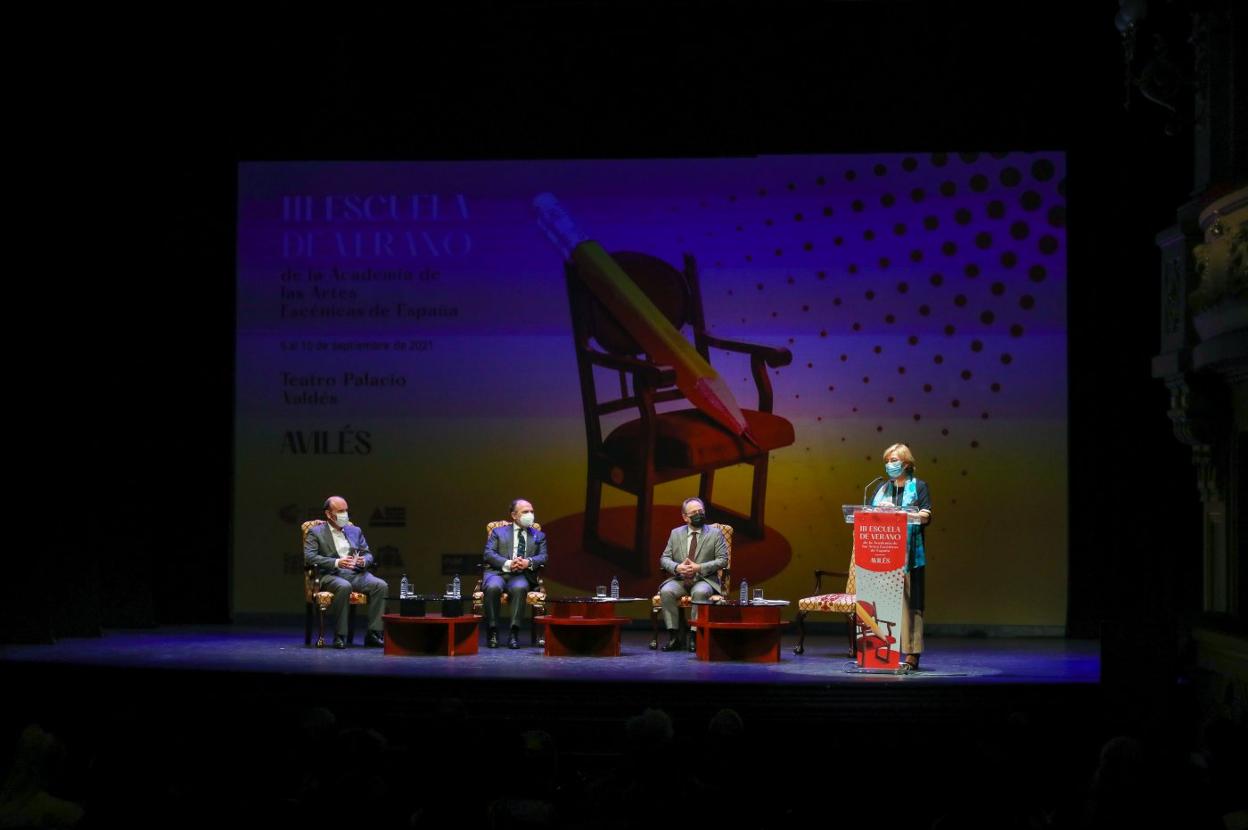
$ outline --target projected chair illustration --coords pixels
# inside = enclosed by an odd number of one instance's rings
[[[320,577],[315,566],[305,566],[304,571],[305,613],[305,645],[311,645],[314,609],[319,609],[318,634],[316,648],[325,647],[324,629],[326,613],[333,599],[333,593],[320,590]],[[355,624],[355,606],[367,604],[367,596],[363,593],[352,591],[349,599],[347,644],[353,643]],[[325,520],[308,520],[301,525],[301,554],[309,532],[312,528],[325,524]]]
[[[874,652],[874,658],[880,665],[888,665],[888,656],[896,639],[893,633],[894,622],[884,620],[876,618],[876,608],[874,603],[863,601],[861,605],[864,611],[873,618],[878,626],[886,626],[886,630],[882,632],[883,636],[877,635],[862,619],[855,617],[856,629],[859,639],[859,647],[865,652]]]
[[[696,264],[693,256],[685,255],[682,271],[651,254],[618,251],[611,256],[677,329],[690,328],[696,350],[709,364],[711,348],[748,356],[758,398],[756,410],[742,410],[750,432],[760,446],[751,446],[693,407],[657,412],[656,405],[686,398],[675,385],[675,373],[649,360],[641,348],[585,286],[573,261],[565,264],[588,447],[586,498],[583,544],[586,550],[639,574],[652,574],[657,554],[649,548],[655,485],[699,474],[699,495],[711,520],[732,521],[747,537],[763,537],[769,452],[794,443],[793,424],[772,412],[773,394],[768,369],[789,365],[793,357],[788,350],[713,337],[707,330]],[[600,534],[600,510],[604,483],[637,497],[632,549],[605,541]],[[748,517],[712,502],[715,470],[743,463],[753,466],[753,483]],[[608,372],[608,394],[619,396],[600,402],[595,372]],[[604,435],[603,417],[617,413],[631,415]]]
[[[539,569],[537,573],[537,588],[528,592],[526,602],[529,608],[530,641],[532,645],[545,646],[545,636],[538,636],[536,623],[533,618],[546,613],[546,594],[544,582]],[[473,590],[472,599],[473,614],[484,616],[484,605],[483,575],[478,580]],[[485,532],[487,541],[495,529],[512,523],[510,519],[488,522]],[[500,608],[509,604],[509,595],[504,591],[500,598]],[[536,522],[531,526],[535,530],[541,531],[541,524]],[[484,564],[478,564],[478,568],[484,568]]]
[[[727,566],[718,571],[718,577],[721,587],[721,593],[712,596],[711,601],[718,601],[729,595],[732,562],[733,540],[733,526],[720,523],[712,523],[708,526],[719,530],[724,535],[727,551]],[[651,650],[657,650],[660,631],[660,619],[662,611],[660,594],[656,593],[652,598],[651,618],[652,626],[652,639],[649,645]],[[682,637],[686,637],[688,628],[686,618],[686,610],[692,607],[691,596],[685,596],[680,599],[680,615],[679,628]],[[695,642],[689,637],[688,644],[690,652],[695,649]]]
[[[804,654],[804,642],[806,634],[805,623],[806,616],[811,613],[834,613],[845,614],[847,618],[848,648],[848,657],[855,657],[855,639],[856,625],[855,621],[856,583],[852,554],[848,572],[814,570],[814,595],[802,598],[798,601],[798,611],[796,618],[799,631],[799,641],[792,651],[798,655]],[[822,580],[823,576],[846,577],[845,592],[835,593],[822,593]]]

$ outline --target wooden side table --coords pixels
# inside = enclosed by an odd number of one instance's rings
[[[476,654],[479,648],[479,623],[482,617],[475,615],[448,617],[433,615],[420,617],[385,614],[383,618],[384,632],[384,654],[400,656],[434,655],[453,656]]]
[[[621,628],[629,622],[628,618],[615,616],[615,603],[644,601],[644,598],[626,598],[615,600],[592,597],[547,598],[550,614],[536,617],[534,621],[545,626],[546,632],[544,656],[620,656]]]
[[[780,611],[788,602],[774,602],[757,605],[732,601],[720,603],[695,603],[698,618],[691,620],[690,625],[696,629],[696,653],[699,660],[714,661],[776,662],[780,660],[780,630],[788,623],[780,619]]]

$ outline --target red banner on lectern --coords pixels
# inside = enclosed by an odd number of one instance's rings
[[[854,561],[856,588],[857,658],[859,667],[871,669],[895,670],[901,661],[898,640],[902,610],[908,534],[906,513],[865,509],[854,513]]]
[[[855,544],[855,564],[870,571],[883,572],[904,568],[907,549],[907,515],[903,512],[890,513],[868,512],[863,511],[856,515],[854,524]]]

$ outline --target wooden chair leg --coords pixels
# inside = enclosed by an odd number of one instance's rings
[[[648,481],[643,484],[638,495],[637,516],[635,527],[634,556],[638,557],[636,564],[636,569],[643,574],[647,572],[646,559],[649,555],[650,542],[649,538],[652,524],[653,494],[654,484]]]
[[[710,470],[702,473],[700,477],[698,497],[703,503],[704,506],[710,506],[712,499],[712,495],[714,483],[714,471]]]
[[[847,623],[848,647],[847,657],[851,658],[857,658],[857,645],[855,635],[854,615],[851,613],[846,615]]]
[[[796,656],[804,653],[804,641],[806,632],[804,622],[808,612],[804,611],[799,611],[795,618],[797,623],[799,634],[799,643],[794,647],[793,652]]]
[[[354,645],[355,616],[355,605],[348,605],[348,631],[346,641],[347,645]]]
[[[594,474],[591,469],[587,474],[586,497],[583,531],[583,543],[586,550],[594,550],[599,542],[599,525],[602,489],[602,482],[594,478]]]
[[[652,628],[652,639],[649,644],[650,650],[657,650],[660,631],[659,628],[659,621],[661,614],[661,608],[652,606],[651,612]]]
[[[319,619],[318,634],[318,638],[316,644],[316,648],[323,648],[325,645],[324,633],[326,608],[324,606],[320,606],[318,615]]]
[[[753,478],[750,509],[750,519],[746,527],[757,538],[762,538],[765,531],[765,501],[769,461],[768,457],[765,453],[760,459],[753,463]]]
[[[537,646],[537,626],[536,617],[538,615],[536,606],[529,606],[530,646]]]

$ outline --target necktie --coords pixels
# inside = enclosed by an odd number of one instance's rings
[[[524,528],[519,528],[518,533],[516,551],[516,558],[524,558],[526,547],[526,536]]]
[[[698,533],[694,531],[690,533],[690,542],[687,557],[690,561],[696,561],[695,557],[697,546],[697,541]],[[693,577],[688,577],[685,581],[685,585],[692,585],[693,581]]]

